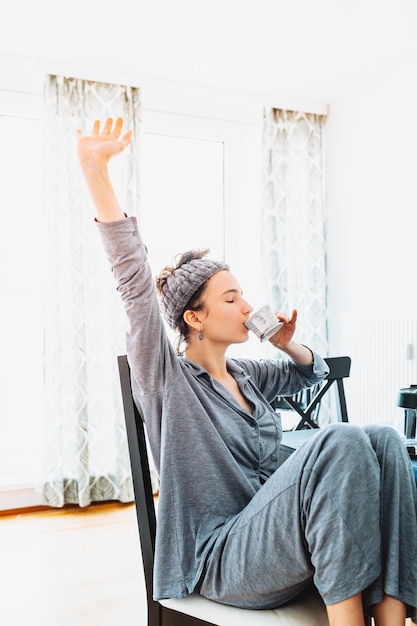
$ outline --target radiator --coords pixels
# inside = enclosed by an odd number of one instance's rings
[[[341,352],[352,359],[350,378],[345,381],[345,386],[349,419],[351,423],[362,424],[378,423],[383,424],[392,424],[394,415],[398,390],[417,383],[417,319],[379,318],[365,318],[345,315],[341,321]]]

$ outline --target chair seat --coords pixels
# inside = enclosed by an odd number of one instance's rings
[[[268,626],[328,626],[327,613],[323,602],[315,588],[310,588],[301,594],[293,601],[280,608],[264,610],[241,609],[221,604],[207,599],[197,594],[193,594],[183,599],[171,599],[161,600],[160,604],[168,608],[206,621],[217,626]]]

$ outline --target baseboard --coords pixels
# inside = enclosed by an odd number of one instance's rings
[[[43,500],[42,494],[38,488],[34,485],[24,485],[0,489],[0,515],[5,514],[3,513],[9,514],[10,511],[41,508],[45,507]]]

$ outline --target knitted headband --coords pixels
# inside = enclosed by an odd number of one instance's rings
[[[215,261],[205,258],[193,259],[177,268],[174,271],[168,278],[162,289],[160,300],[161,311],[165,319],[171,328],[175,330],[179,321],[192,297],[203,284],[216,273],[222,270],[229,270],[228,265],[222,261]]]

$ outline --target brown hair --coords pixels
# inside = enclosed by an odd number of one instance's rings
[[[187,310],[197,311],[202,309],[203,304],[202,299],[202,295],[207,286],[208,280],[199,287],[189,300],[176,323],[176,329],[179,335],[176,341],[176,350],[178,355],[182,355],[185,350],[181,350],[181,346],[188,341],[190,334],[190,328],[183,318],[183,313]],[[200,259],[208,254],[209,249],[193,249],[177,255],[174,259],[172,266],[165,266],[155,278],[155,283],[158,294],[161,295],[164,287],[168,279],[177,269],[195,259]]]

